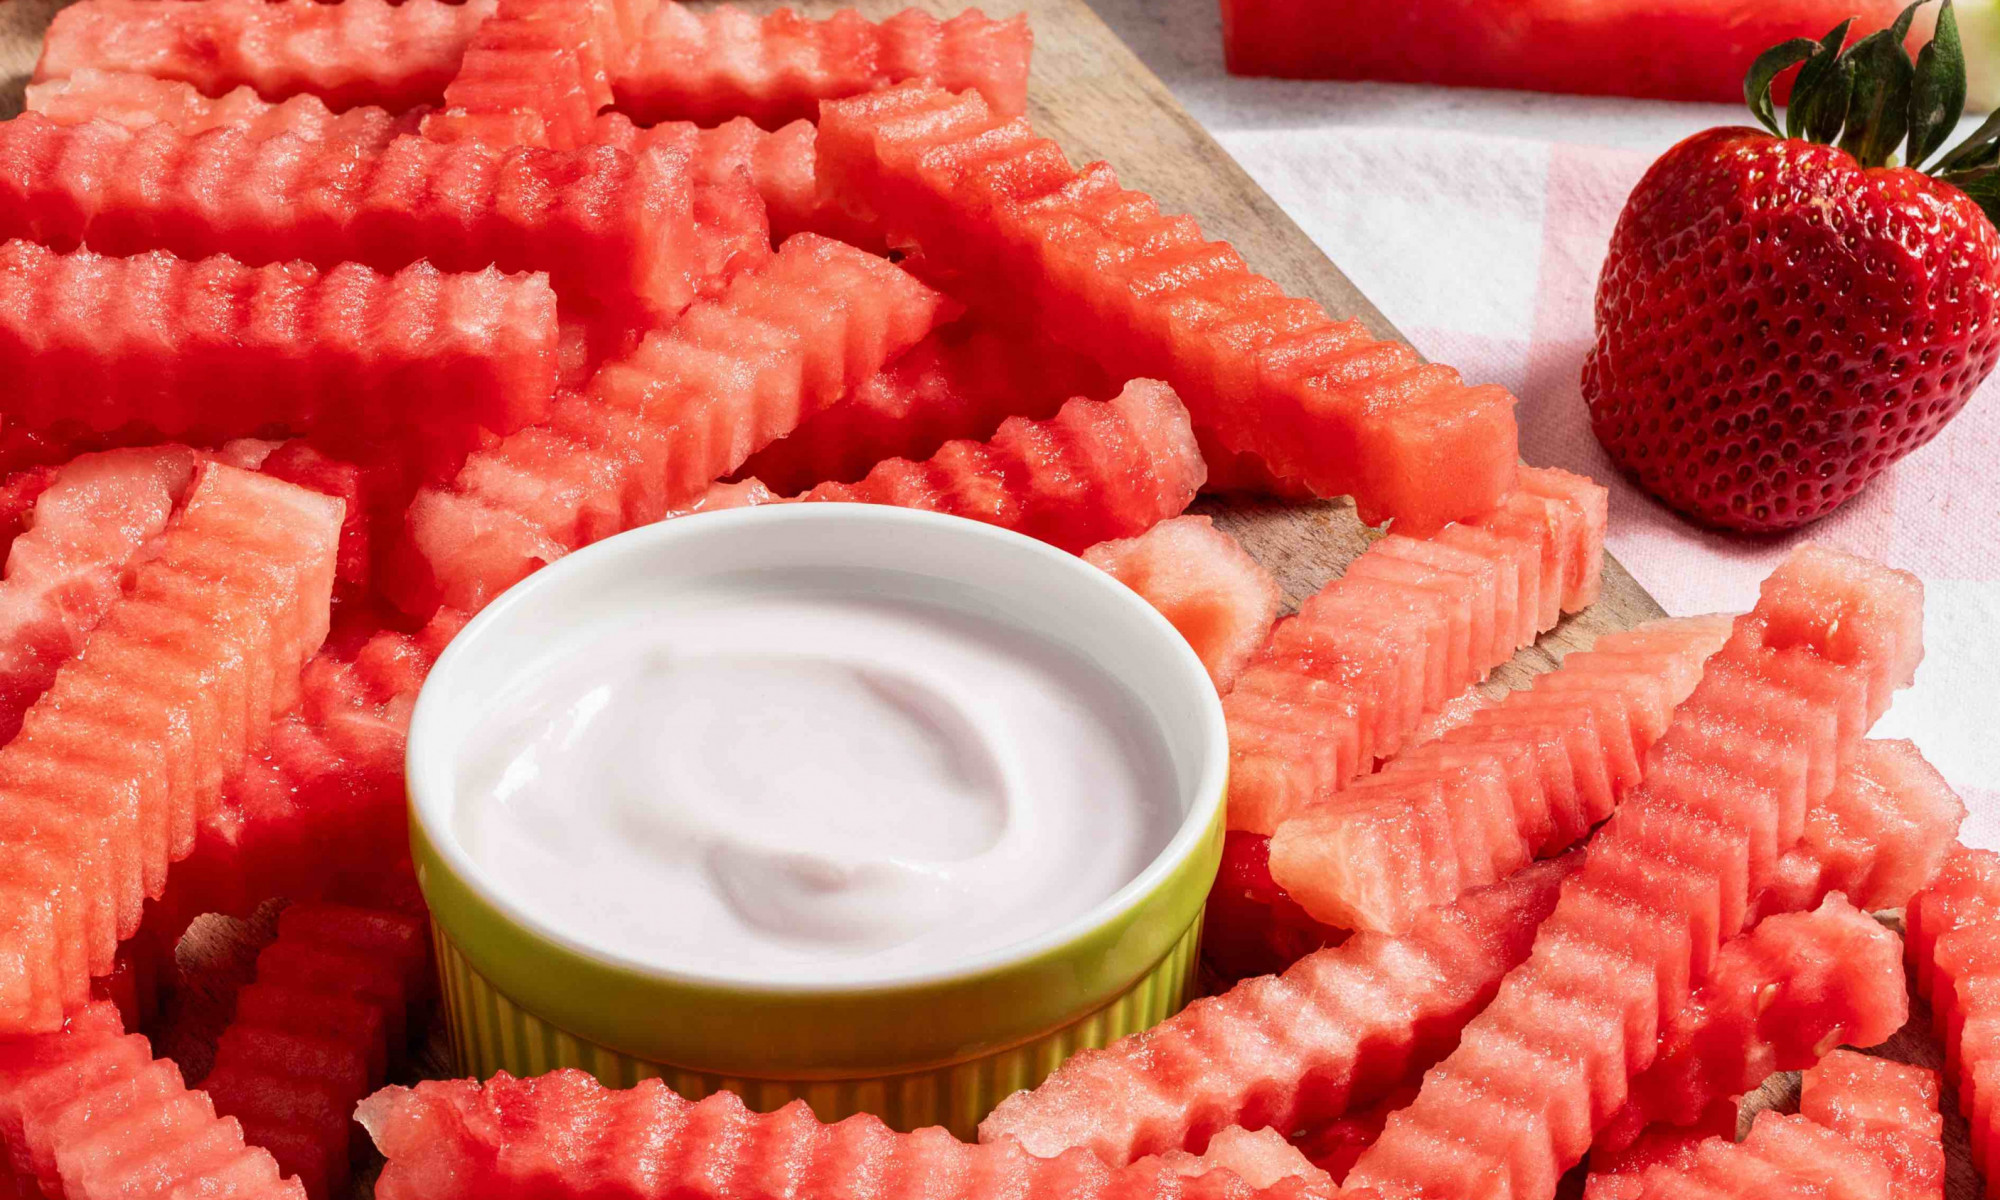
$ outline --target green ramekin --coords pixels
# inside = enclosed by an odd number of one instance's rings
[[[901,1130],[940,1124],[964,1138],[1006,1094],[1036,1084],[1071,1054],[1153,1025],[1179,1009],[1192,994],[1203,905],[1221,856],[1227,751],[1222,711],[1204,668],[1183,640],[1146,601],[1074,556],[986,524],[890,507],[832,504],[734,510],[667,521],[603,541],[536,573],[491,604],[457,637],[431,673],[414,713],[407,760],[414,859],[432,917],[448,1022],[461,1071],[478,1076],[580,1067],[616,1087],[657,1076],[691,1099],[725,1087],[764,1110],[802,1097],[826,1120],[869,1111]],[[1184,818],[1168,847],[1133,881],[1081,918],[1024,944],[940,971],[872,985],[752,984],[670,971],[605,954],[539,921],[490,885],[451,834],[455,748],[484,719],[501,684],[547,647],[551,631],[591,620],[594,608],[638,587],[659,603],[706,579],[805,568],[837,568],[1019,625],[1094,663],[1128,687],[1163,732]]]

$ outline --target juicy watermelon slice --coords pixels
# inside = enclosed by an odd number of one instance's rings
[[[1521,959],[1575,863],[1566,859],[1532,867],[1501,884],[1468,892],[1456,906],[1432,910],[1404,936],[1359,934],[1337,947],[1313,952],[1279,975],[1246,980],[1220,996],[1202,999],[1153,1029],[1071,1058],[1038,1088],[1009,1096],[979,1127],[982,1143],[1016,1142],[1044,1158],[1082,1147],[1114,1165],[1173,1149],[1200,1150],[1213,1132],[1231,1125],[1296,1129],[1323,1124],[1367,1105],[1415,1078],[1453,1043],[1463,1023],[1486,1004],[1502,975]]]
[[[158,249],[195,259],[223,253],[253,265],[305,260],[326,271],[351,261],[388,273],[425,259],[442,271],[547,272],[558,295],[642,326],[670,319],[707,285],[715,241],[739,241],[742,230],[706,228],[697,218],[685,161],[594,146],[573,152],[398,137],[378,151],[340,141],[307,140],[287,132],[259,138],[246,128],[228,125],[189,135],[160,122],[134,131],[104,120],[67,126],[31,113],[0,124],[0,234],[69,249],[85,239],[100,253],[131,254]]]
[[[818,145],[821,188],[881,223],[892,245],[919,250],[910,261],[933,277],[980,281],[983,303],[1101,360],[1115,376],[1162,378],[1184,396],[1198,428],[1228,453],[1256,455],[1277,476],[1296,479],[1321,496],[1353,495],[1369,524],[1395,517],[1404,532],[1422,534],[1488,509],[1512,486],[1517,459],[1512,397],[1498,387],[1467,387],[1451,369],[1424,364],[1403,344],[1376,341],[1358,323],[1333,321],[1315,303],[1286,297],[1225,244],[1204,241],[1193,220],[1161,214],[1150,197],[1121,188],[1107,165],[1073,170],[1053,142],[1035,135],[1024,120],[999,116],[979,96],[910,85],[822,106]]]
[[[2000,1145],[2000,1124],[1996,1124],[1994,1097],[2000,1089],[2000,985],[2000,854],[1958,847],[1947,859],[1935,880],[1912,900],[1906,912],[1909,956],[1919,990],[1930,998],[1935,1027],[1945,1041],[1947,1078],[1970,1125],[1970,1142],[1974,1163],[1986,1171]]]
[[[1889,1200],[1894,1182],[1885,1164],[1868,1151],[1806,1117],[1766,1111],[1757,1115],[1748,1137],[1741,1144],[1724,1137],[1709,1138],[1675,1161],[1653,1165],[1642,1175],[1636,1195],[1642,1200],[1770,1200],[1827,1197],[1842,1200]]]
[[[1899,939],[1878,922],[1835,895],[1813,911],[1776,914],[1723,946],[1708,979],[1695,989],[1687,1006],[1665,1022],[1654,1064],[1631,1081],[1629,1098],[1620,1113],[1599,1133],[1591,1154],[1622,1155],[1647,1127],[1656,1124],[1696,1125],[1712,1105],[1753,1090],[1773,1073],[1811,1067],[1830,1045],[1874,1046],[1894,1034],[1909,1018]]]
[[[421,919],[403,913],[321,904],[293,904],[280,915],[277,940],[260,955],[256,981],[240,992],[235,1019],[220,1037],[213,1068],[202,1084],[221,1114],[238,1118],[253,1141],[272,1151],[282,1170],[299,1178],[312,1200],[337,1194],[347,1181],[351,1116],[355,1104],[383,1082],[389,1061],[402,1055],[409,1006],[427,996],[429,932]],[[329,959],[337,965],[332,978],[306,964]]]
[[[1921,587],[1913,577],[1855,558],[1807,547],[1781,564],[1655,746],[1644,779],[1594,839],[1585,864],[1539,932],[1534,950],[1428,1079],[1414,1104],[1392,1117],[1381,1139],[1360,1157],[1350,1180],[1395,1195],[1423,1194],[1514,1174],[1533,1182],[1515,1193],[1545,1197],[1628,1099],[1630,1079],[1654,1064],[1663,1016],[1683,1009],[1690,988],[1710,977],[1719,943],[1741,929],[1752,899],[1767,881],[1787,819],[1785,798],[1744,771],[1756,765],[1735,756],[1746,746],[1758,750],[1758,764],[1788,755],[1801,761],[1807,803],[1819,804],[1858,755],[1861,734],[1890,698],[1877,681],[1906,678],[1920,655]],[[1705,732],[1708,722],[1737,714],[1748,680],[1770,686],[1760,690],[1801,709],[1799,716],[1772,709],[1760,741],[1720,743]],[[1857,719],[1845,726],[1837,718],[1851,708]],[[1776,852],[1752,853],[1763,842]]]
[[[148,449],[115,450],[81,457],[55,471],[31,508],[31,525],[9,548],[4,581],[0,579],[0,744],[13,739],[28,708],[39,698],[120,595],[123,573],[140,549],[161,533],[194,474],[195,454],[184,447],[171,446]]]
[[[1199,489],[1205,471],[1184,410],[1171,389],[1155,380],[1133,380],[1109,402],[1074,398],[1047,421],[1008,418],[988,441],[952,440],[927,460],[886,459],[855,484],[821,483],[797,500],[886,504],[952,514],[1012,529],[1076,553],[1107,540],[1134,536],[1183,511]]]
[[[1098,543],[1083,552],[1083,557],[1144,597],[1180,631],[1206,666],[1220,694],[1227,694],[1245,663],[1261,643],[1281,601],[1281,586],[1235,539],[1204,516],[1185,516],[1164,520],[1138,537]]]
[[[323,272],[302,262],[248,268],[223,255],[191,262],[160,252],[111,259],[84,249],[60,255],[26,241],[0,244],[0,367],[13,381],[0,407],[23,424],[45,427],[78,418],[103,431],[145,420],[169,437],[214,442],[282,427],[298,433],[324,432],[361,445],[416,430],[446,441],[470,441],[478,429],[507,432],[544,417],[555,386],[556,300],[545,275],[505,275],[494,269],[448,275],[421,261],[389,277],[350,263]]]
[[[1362,1151],[1379,1136],[1390,1114],[1412,1102],[1418,1087],[1413,1083],[1395,1089],[1377,1103],[1306,1131],[1296,1137],[1299,1148],[1313,1164],[1326,1171],[1336,1183],[1344,1180]]]
[[[1353,779],[1402,749],[1425,721],[1588,595],[1576,564],[1595,562],[1601,540],[1602,488],[1565,472],[1523,467],[1537,491],[1522,489],[1476,520],[1422,539],[1394,533],[1375,542],[1345,573],[1304,604],[1295,618],[1280,621],[1224,702],[1230,725],[1232,762],[1228,817],[1231,828],[1270,833],[1288,816],[1330,799]]]
[[[79,1011],[58,1031],[0,1042],[0,1133],[16,1176],[29,1180],[23,1194],[55,1200],[100,1200],[136,1196],[228,1196],[251,1200],[304,1200],[297,1180],[280,1179],[277,1164],[265,1150],[247,1144],[236,1121],[217,1117],[206,1096],[186,1088],[173,1062],[154,1059],[145,1037],[126,1036],[110,1004],[94,1004]]]
[[[1336,927],[1394,932],[1407,927],[1427,906],[1451,902],[1463,888],[1493,882],[1538,857],[1560,852],[1583,829],[1603,821],[1640,778],[1640,766],[1669,714],[1694,688],[1702,662],[1723,645],[1730,631],[1729,618],[1703,617],[1655,622],[1601,637],[1591,651],[1570,653],[1559,669],[1475,713],[1436,741],[1403,752],[1378,773],[1279,823],[1271,841],[1271,876],[1317,920]],[[1641,652],[1661,663],[1657,671],[1632,672],[1631,659]],[[1561,822],[1548,815],[1566,798],[1580,811]],[[1547,745],[1549,754],[1519,752]]]
[[[1692,1126],[1656,1125],[1648,1128],[1626,1150],[1613,1154],[1600,1147],[1592,1149],[1583,1200],[1638,1200],[1644,1188],[1644,1174],[1655,1165],[1682,1172],[1694,1166],[1701,1144],[1714,1137],[1734,1142],[1739,1122],[1738,1104],[1732,1099],[1713,1103]]]
[[[315,95],[299,95],[277,102],[265,100],[249,87],[240,87],[211,99],[189,83],[132,73],[84,69],[62,78],[29,85],[24,107],[64,126],[104,119],[133,130],[160,123],[189,136],[227,125],[243,126],[258,141],[286,132],[308,141],[339,142],[381,152],[395,137],[418,132],[423,109],[397,115],[370,105],[336,112]]]
[[[1218,1171],[1228,1171],[1253,1188],[1269,1188],[1290,1177],[1327,1191],[1332,1181],[1327,1172],[1314,1164],[1282,1134],[1269,1127],[1251,1131],[1235,1125],[1214,1133],[1202,1155],[1195,1155],[1183,1150],[1172,1150],[1158,1156],[1158,1164],[1188,1177]]]
[[[737,280],[720,300],[697,305],[666,331],[649,334],[632,355],[602,368],[583,395],[559,398],[553,418],[472,455],[449,488],[425,488],[410,508],[410,537],[434,573],[445,604],[470,612],[542,564],[590,542],[660,517],[697,497],[709,483],[735,470],[751,453],[831,404],[927,334],[951,303],[886,260],[812,234],[789,240],[773,260]]]
[[[667,0],[659,5],[613,76],[617,107],[645,125],[680,119],[710,125],[744,116],[767,128],[818,117],[821,101],[863,94],[903,80],[924,78],[952,91],[976,89],[995,110],[1011,117],[1024,111],[1033,36],[1024,17],[993,21],[975,8],[943,21],[913,7],[876,24],[847,9],[816,22],[785,8],[761,16],[727,5],[697,9]]]
[[[1803,1072],[1799,1113],[1872,1151],[1890,1167],[1893,1200],[1929,1200],[1943,1196],[1946,1164],[1938,1076],[1934,1071],[1838,1048]]]
[[[437,140],[482,139],[501,145],[535,145],[567,150],[588,144],[596,117],[612,100],[605,59],[607,47],[599,43],[597,7],[589,0],[501,0],[493,16],[481,24],[465,49],[457,74],[444,91],[444,109],[424,119],[424,134]]]
[[[294,701],[302,665],[325,637],[341,510],[339,502],[277,480],[218,464],[199,467],[181,512],[118,600],[25,716],[20,734],[0,752],[0,781],[9,802],[0,812],[0,834],[9,868],[0,907],[0,1030],[12,1033],[50,1032],[86,998],[88,975],[108,972],[119,940],[138,930],[141,900],[162,893],[169,863],[191,851],[197,821],[217,805],[221,783],[261,741],[272,714]]]
[[[1233,983],[1246,977],[1278,973],[1315,950],[1340,944],[1350,933],[1314,921],[1270,876],[1267,837],[1240,831],[1227,831],[1219,870],[1204,908],[1203,967],[1222,982]]]
[[[85,0],[60,12],[49,26],[34,80],[63,79],[88,69],[131,73],[187,82],[209,97],[247,86],[269,101],[312,93],[336,111],[366,104],[396,110],[439,102],[477,28],[495,12],[494,0],[449,3],[444,0],[364,0],[359,5],[265,4],[258,0],[225,0],[186,7],[153,5],[146,0]]]
[[[928,459],[952,440],[987,441],[1010,416],[1039,421],[1053,417],[1065,400],[1078,396],[1105,397],[1117,390],[1094,363],[1071,352],[977,321],[960,321],[941,327],[847,397],[749,458],[738,476],[758,478],[779,495],[797,494],[823,482],[854,483],[884,459]]]
[[[357,1114],[389,1161],[376,1186],[379,1200],[458,1200],[471,1197],[653,1194],[664,1177],[684,1200],[779,1200],[787,1196],[836,1194],[865,1171],[883,1197],[1030,1195],[1094,1200],[1299,1200],[1326,1193],[1291,1175],[1260,1191],[1223,1169],[1188,1176],[1157,1160],[1118,1168],[1080,1151],[1041,1159],[1013,1144],[962,1144],[938,1127],[900,1135],[866,1114],[825,1126],[801,1100],[768,1114],[752,1113],[733,1092],[718,1091],[698,1103],[683,1100],[654,1078],[623,1091],[610,1091],[581,1071],[568,1069],[521,1081],[502,1073],[483,1085],[473,1080],[433,1081],[382,1090],[362,1103]]]

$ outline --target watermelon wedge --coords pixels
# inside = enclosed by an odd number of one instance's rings
[[[1536,677],[1532,685],[1478,711],[1442,737],[1399,754],[1380,771],[1279,823],[1271,839],[1271,876],[1317,920],[1337,927],[1394,932],[1407,927],[1429,905],[1449,903],[1465,888],[1502,878],[1534,858],[1557,854],[1605,818],[1641,779],[1641,765],[1678,705],[1695,687],[1703,663],[1730,635],[1728,617],[1662,620],[1601,637],[1590,651],[1569,654],[1558,671]]]
[[[1008,1097],[979,1127],[982,1143],[1017,1143],[1044,1158],[1081,1148],[1114,1165],[1177,1148],[1199,1152],[1214,1132],[1232,1125],[1292,1130],[1329,1122],[1375,1101],[1414,1077],[1450,1047],[1463,1023],[1486,1004],[1502,975],[1520,961],[1576,863],[1566,858],[1531,867],[1500,885],[1469,891],[1456,906],[1432,910],[1404,936],[1358,934],[1340,946],[1311,953],[1281,974],[1246,980],[1222,995],[1203,999],[1146,1032],[1071,1058],[1039,1087]]]
[[[1839,891],[1867,912],[1903,907],[1939,870],[1953,846],[1966,810],[1962,801],[1911,742],[1870,739],[1864,743],[1852,769],[1843,775],[1824,803],[1810,812],[1803,841],[1778,860],[1770,883],[1758,903],[1759,912],[1802,911],[1816,906],[1826,895]]]
[[[1739,1122],[1738,1102],[1727,1100],[1713,1103],[1693,1125],[1652,1125],[1624,1150],[1615,1154],[1593,1147],[1582,1200],[1637,1200],[1644,1190],[1644,1173],[1657,1166],[1683,1172],[1693,1167],[1702,1144],[1712,1138],[1735,1141]]]
[[[1183,409],[1171,389],[1153,380],[1133,380],[1109,402],[1075,398],[1044,422],[1009,417],[987,442],[952,441],[924,462],[887,459],[854,484],[822,483],[796,499],[801,501],[886,504],[952,514],[1012,529],[1076,553],[1109,539],[1132,537],[1185,510],[1200,487],[1204,469]]]
[[[465,50],[456,75],[443,91],[443,108],[422,121],[425,135],[446,142],[471,137],[501,145],[532,145],[568,150],[589,144],[596,115],[612,101],[605,56],[621,47],[606,47],[599,41],[597,6],[589,0],[500,0],[494,14],[477,28]]]
[[[1938,1200],[1945,1195],[1945,1157],[1938,1076],[1935,1071],[1838,1048],[1803,1072],[1799,1113],[1875,1153],[1890,1168],[1892,1200]]]
[[[295,702],[301,667],[325,637],[342,505],[306,489],[221,464],[199,467],[181,512],[100,623],[25,716],[20,734],[0,752],[0,860],[8,864],[0,899],[0,1033],[50,1033],[85,1000],[88,976],[109,971],[118,941],[138,930],[143,898],[161,895],[170,863],[191,851],[197,822],[218,803],[221,781],[261,744],[271,715]]]
[[[729,5],[695,8],[663,0],[612,75],[617,107],[644,124],[680,119],[711,125],[744,116],[769,129],[819,116],[821,101],[860,95],[903,80],[922,78],[954,91],[974,89],[998,112],[1011,116],[1024,111],[1032,38],[1025,16],[993,21],[975,8],[943,21],[914,7],[876,24],[847,9],[816,22],[785,8],[760,16]]]
[[[2000,1091],[2000,854],[1960,847],[1948,858],[1934,881],[1912,901],[1906,913],[1909,956],[1919,990],[1930,999],[1935,1027],[1945,1041],[1947,1079],[1957,1094],[1959,1110],[1970,1123],[1970,1143],[1974,1164],[1988,1172],[2000,1147],[2000,1122],[1996,1122],[1994,1098]]]
[[[396,116],[379,107],[365,106],[336,112],[317,96],[300,95],[276,102],[265,100],[249,87],[240,87],[211,99],[189,83],[124,72],[84,69],[62,78],[29,85],[24,107],[62,125],[79,125],[94,120],[106,120],[133,130],[160,123],[189,136],[224,126],[242,126],[258,141],[285,132],[309,141],[340,142],[381,152],[395,137],[418,132],[421,109]]]
[[[1037,339],[1026,338],[983,322],[963,320],[941,327],[839,403],[801,423],[797,429],[750,457],[738,475],[760,479],[777,494],[794,495],[823,482],[855,483],[879,462],[894,458],[919,460],[931,457],[950,440],[987,441],[1010,416],[1039,421],[1053,417],[1064,401],[1076,396],[1107,397],[1117,390],[1093,361]]]
[[[1228,1171],[1253,1188],[1269,1188],[1290,1177],[1323,1190],[1330,1190],[1332,1179],[1280,1133],[1268,1127],[1253,1131],[1234,1126],[1215,1132],[1202,1155],[1195,1155],[1183,1150],[1168,1151],[1158,1157],[1159,1164],[1183,1175],[1194,1176],[1216,1171]]]
[[[1861,737],[1920,659],[1921,587],[1914,577],[1809,544],[1796,550],[1774,573],[1652,751],[1645,779],[1594,838],[1585,864],[1539,932],[1531,957],[1507,977],[1491,1005],[1466,1027],[1457,1049],[1428,1075],[1416,1102],[1392,1117],[1382,1137],[1358,1160],[1350,1181],[1395,1196],[1462,1193],[1546,1199],[1630,1095],[1629,1079],[1654,1064],[1663,1017],[1684,1007],[1690,988],[1709,977],[1719,944],[1740,930],[1777,857],[1802,837],[1808,807],[1821,802],[1858,753]]]
[[[1228,819],[1231,828],[1270,834],[1284,818],[1331,798],[1357,776],[1402,749],[1424,721],[1591,594],[1581,577],[1601,556],[1605,490],[1587,479],[1551,469],[1522,468],[1541,493],[1522,487],[1487,514],[1423,539],[1393,533],[1375,542],[1343,574],[1302,605],[1297,616],[1280,621],[1226,699],[1232,758]]]
[[[561,397],[549,423],[525,429],[470,457],[450,487],[424,488],[410,508],[410,538],[433,572],[444,603],[471,613],[533,569],[580,546],[651,520],[693,500],[711,482],[735,470],[751,453],[831,404],[925,335],[949,310],[949,301],[884,259],[818,236],[803,233],[788,241],[773,260],[739,278],[720,299],[696,305],[673,328],[649,334],[634,353],[599,370],[583,395]]]
[[[322,271],[304,262],[247,267],[223,255],[189,262],[159,251],[115,259],[84,250],[59,255],[31,242],[0,243],[0,368],[12,381],[0,409],[25,425],[47,427],[72,419],[106,431],[144,420],[169,437],[213,442],[283,428],[363,445],[414,432],[446,442],[471,443],[480,429],[504,433],[543,418],[555,390],[556,298],[545,275],[505,275],[494,269],[449,275],[421,261],[389,277],[353,263]]]
[[[817,150],[820,185],[850,209],[879,221],[892,245],[919,250],[909,261],[932,278],[979,280],[981,300],[997,315],[1032,324],[1080,352],[1097,356],[1114,376],[1162,378],[1184,396],[1197,428],[1231,454],[1253,454],[1275,475],[1296,479],[1321,496],[1353,495],[1369,524],[1395,518],[1403,532],[1421,534],[1489,509],[1513,483],[1517,453],[1512,397],[1498,387],[1469,387],[1449,368],[1425,364],[1404,344],[1377,341],[1355,322],[1333,322],[1317,304],[1287,297],[1225,244],[1205,241],[1192,219],[1163,215],[1149,197],[1122,188],[1104,163],[1075,171],[1052,140],[1037,136],[1023,119],[1001,116],[976,94],[957,95],[926,85],[907,85],[822,106]]]
[[[1906,6],[1894,0],[1778,0],[1749,7],[1710,0],[1620,0],[1581,6],[1557,0],[1422,0],[1398,5],[1377,20],[1332,20],[1310,0],[1221,0],[1227,67],[1233,74],[1326,79],[1362,79],[1740,104],[1749,67],[1762,51],[1795,37],[1821,39],[1842,22],[1854,19],[1850,42],[1890,26]],[[1986,111],[2000,99],[2000,78],[1987,55],[1995,30],[1986,7],[1966,4],[1959,9],[1974,90],[1967,111]],[[1912,54],[1929,42],[1936,9],[1922,9],[1907,43]]]
[[[1099,543],[1082,552],[1085,560],[1102,569],[1146,599],[1170,621],[1196,651],[1221,694],[1227,694],[1239,672],[1262,641],[1282,599],[1279,583],[1232,537],[1204,516],[1183,516],[1162,521],[1137,537]]]
[[[154,1058],[145,1037],[125,1034],[112,1005],[94,1004],[81,1010],[59,1031],[0,1042],[0,1129],[16,1175],[30,1180],[26,1194],[53,1200],[111,1200],[139,1196],[224,1196],[246,1200],[303,1200],[305,1193],[295,1179],[282,1179],[271,1154],[246,1142],[237,1121],[216,1115],[206,1095],[186,1087],[174,1062]]]
[[[711,229],[698,220],[686,162],[658,153],[635,157],[607,146],[568,152],[398,137],[377,153],[345,142],[310,141],[286,132],[260,138],[244,127],[226,126],[188,135],[160,122],[134,131],[104,120],[69,126],[29,113],[0,125],[0,237],[22,237],[62,249],[86,240],[99,253],[130,254],[162,249],[190,259],[225,253],[249,265],[305,260],[326,271],[350,260],[389,273],[424,259],[442,271],[547,272],[558,295],[640,326],[671,319],[711,282],[712,243],[742,238],[740,229]],[[258,7],[289,8],[290,4],[247,0]],[[335,11],[344,5],[301,5]]]
[[[1272,879],[1269,868],[1269,837],[1233,829],[1225,834],[1222,860],[1205,907],[1202,951],[1204,968],[1220,980],[1231,983],[1252,976],[1279,973],[1311,952],[1342,943],[1351,933],[1316,921]]]
[[[1806,1117],[1767,1111],[1759,1113],[1743,1143],[1726,1138],[1711,1138],[1701,1143],[1682,1165],[1658,1164],[1645,1171],[1637,1195],[1642,1200],[1798,1200],[1825,1197],[1829,1200],[1889,1200],[1894,1194],[1892,1177],[1887,1166],[1873,1153]]]
[[[1681,1126],[1696,1125],[1713,1104],[1751,1092],[1775,1072],[1810,1068],[1831,1045],[1874,1046],[1888,1039],[1907,1021],[1909,1007],[1898,936],[1836,895],[1811,912],[1777,914],[1722,946],[1708,979],[1693,991],[1687,1006],[1664,1022],[1653,1066],[1632,1078],[1627,1104],[1597,1136],[1591,1155],[1622,1155],[1647,1127],[1660,1123]]]
[[[439,102],[477,28],[496,11],[494,1],[364,0],[360,4],[266,3],[262,0],[209,0],[193,5],[158,5],[146,0],[85,0],[55,14],[33,77],[38,81],[67,78],[84,69],[125,72],[187,82],[212,97],[246,85],[267,100],[282,100],[297,94],[314,94],[336,111],[367,104],[395,110]]]
[[[184,447],[118,450],[80,457],[56,471],[33,505],[30,526],[9,548],[4,581],[0,579],[0,745],[13,739],[29,706],[39,698],[120,595],[123,572],[144,546],[164,531],[195,470],[195,453]]]
[[[383,1082],[389,1061],[401,1057],[404,1046],[390,1037],[412,1027],[407,1010],[427,996],[429,933],[423,920],[406,914],[321,904],[294,904],[280,915],[277,940],[260,955],[256,980],[239,993],[235,1018],[220,1036],[212,1069],[202,1082],[218,1113],[239,1119],[248,1140],[271,1151],[284,1173],[298,1177],[311,1200],[337,1195],[347,1180],[353,1106]]]
[[[1298,1200],[1326,1194],[1291,1175],[1264,1189],[1253,1188],[1227,1169],[1186,1176],[1159,1161],[1114,1168],[1084,1152],[1038,1159],[1015,1145],[965,1144],[934,1127],[900,1135],[866,1114],[825,1126],[801,1100],[768,1114],[753,1113],[733,1092],[719,1091],[696,1103],[682,1099],[654,1078],[622,1091],[609,1090],[581,1071],[568,1069],[521,1081],[502,1073],[483,1085],[473,1080],[427,1081],[410,1088],[390,1087],[365,1100],[356,1114],[389,1161],[375,1188],[378,1200],[452,1200],[506,1197],[658,1194],[663,1177],[681,1200],[771,1200],[848,1192],[862,1179],[870,1194],[889,1200],[984,1200],[1006,1196],[1061,1196],[1079,1200]]]

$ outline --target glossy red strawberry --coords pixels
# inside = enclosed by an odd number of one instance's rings
[[[1963,406],[2000,357],[2000,234],[1980,202],[1995,203],[2000,118],[1925,172],[1882,165],[1908,133],[1911,161],[1922,164],[1951,127],[1953,69],[1963,101],[1963,68],[1948,5],[1940,15],[1938,39],[1913,66],[1891,31],[1839,53],[1845,26],[1820,43],[1787,44],[1761,60],[1745,90],[1772,133],[1745,128],[1711,130],[1683,141],[1652,167],[1630,198],[1616,228],[1596,299],[1597,337],[1583,368],[1582,389],[1596,435],[1615,461],[1657,498],[1707,525],[1756,532],[1790,529],[1830,512],[1897,459],[1925,443]],[[1803,60],[1786,137],[1778,135],[1767,92],[1778,69]]]

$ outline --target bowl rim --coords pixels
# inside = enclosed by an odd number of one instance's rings
[[[1131,916],[1171,882],[1219,831],[1229,763],[1227,731],[1220,699],[1202,661],[1170,622],[1142,596],[1079,556],[1011,530],[961,517],[890,506],[834,502],[805,505],[757,506],[690,515],[637,527],[568,554],[517,582],[473,617],[435,662],[414,705],[406,749],[405,769],[413,847],[421,868],[434,864],[452,874],[456,890],[547,948],[659,988],[777,999],[824,997],[860,998],[924,993],[943,985],[1029,968],[1089,940],[1092,933]],[[1202,734],[1195,776],[1185,787],[1187,807],[1171,838],[1131,880],[1080,915],[1037,935],[931,969],[844,980],[755,980],[659,966],[590,945],[528,911],[491,882],[451,831],[441,796],[449,794],[452,758],[441,734],[443,696],[456,666],[480,651],[482,641],[541,590],[581,574],[614,570],[631,556],[665,553],[684,538],[734,529],[773,528],[783,523],[875,525],[892,538],[898,530],[928,527],[946,536],[987,543],[995,552],[1028,556],[1069,577],[1075,587],[1101,591],[1167,655],[1201,705]],[[438,912],[436,919],[450,931],[450,917]],[[1051,643],[1066,649],[1070,643],[1051,636]],[[419,878],[431,890],[427,868]]]

